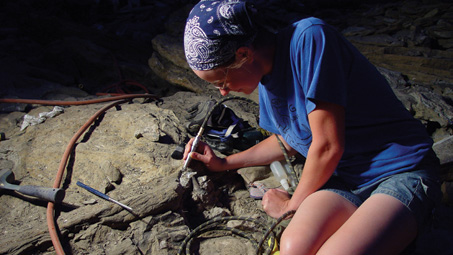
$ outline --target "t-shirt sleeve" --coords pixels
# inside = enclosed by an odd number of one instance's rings
[[[306,103],[307,113],[313,111],[316,107],[314,100],[319,100],[337,104],[346,107],[348,79],[352,63],[352,53],[348,51],[348,47],[343,47],[344,42],[338,33],[332,28],[326,25],[312,25],[302,31],[295,30],[296,32],[293,37],[291,48],[292,68],[295,76],[306,96]]]

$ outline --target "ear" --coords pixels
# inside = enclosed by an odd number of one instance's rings
[[[253,62],[254,56],[253,56],[254,54],[253,49],[250,47],[243,46],[236,50],[236,62],[249,62],[249,63]]]

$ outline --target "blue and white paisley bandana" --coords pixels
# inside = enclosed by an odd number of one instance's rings
[[[190,67],[195,70],[211,70],[219,66],[226,64],[234,58],[235,52],[239,47],[249,45],[253,40],[256,33],[249,16],[246,2],[239,0],[225,0],[221,1],[203,0],[194,6],[187,19],[184,36],[184,45],[186,58]]]

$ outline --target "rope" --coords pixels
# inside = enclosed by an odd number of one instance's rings
[[[285,148],[281,140],[278,135],[275,134],[276,137],[280,147],[282,151],[285,158],[285,160],[289,167],[290,167],[291,173],[290,172],[291,178],[293,178],[296,182],[296,186],[299,182],[299,177],[294,169],[293,165],[292,164]]]

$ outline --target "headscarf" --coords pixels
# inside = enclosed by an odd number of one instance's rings
[[[219,1],[203,0],[196,5],[192,9],[187,20],[184,35],[184,45],[186,58],[189,65],[192,69],[199,70],[211,70],[219,66],[226,64],[234,58],[236,51],[239,47],[249,45],[257,34],[249,16],[250,6],[244,0],[223,0]]]

